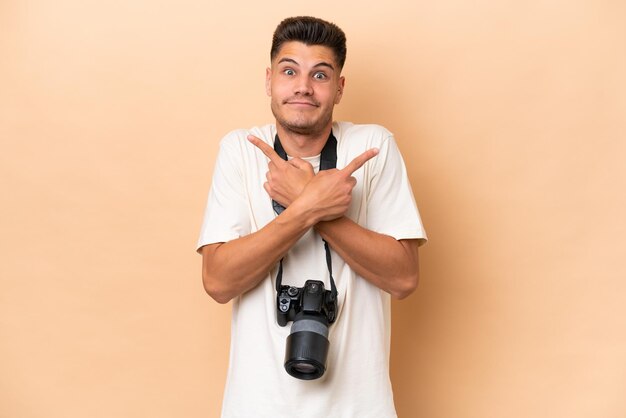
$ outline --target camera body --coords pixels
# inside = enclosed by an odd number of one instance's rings
[[[329,290],[325,290],[323,282],[315,280],[307,280],[302,288],[290,286],[281,286],[277,296],[277,321],[280,326],[285,326],[289,321],[293,321],[290,334],[287,338],[284,365],[286,372],[296,378],[304,380],[312,380],[321,377],[326,369],[326,361],[329,347],[328,330],[329,325],[335,321],[337,314],[337,303],[336,294]]]
[[[277,295],[277,321],[280,326],[286,326],[289,321],[294,321],[297,315],[301,312],[308,314],[325,316],[329,325],[335,321],[337,312],[337,301],[330,290],[325,290],[324,283],[316,280],[307,280],[302,288],[298,288],[293,286],[283,285]]]

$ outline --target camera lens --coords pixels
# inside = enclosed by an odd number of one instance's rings
[[[311,380],[316,379],[322,376],[326,369],[326,360],[329,348],[328,333],[328,323],[325,317],[318,315],[305,314],[301,312],[297,315],[293,322],[290,335],[288,336],[287,341],[284,366],[287,372],[293,377],[304,380]]]
[[[317,368],[313,365],[305,363],[297,363],[293,364],[292,369],[298,373],[307,374],[311,374],[316,372]]]

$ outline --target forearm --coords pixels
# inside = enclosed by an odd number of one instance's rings
[[[274,220],[255,233],[224,243],[213,244],[202,247],[203,265],[202,274],[204,287],[208,294],[220,303],[225,303],[237,296],[253,288],[266,277],[268,273],[310,227],[316,222],[296,205],[292,205]]]
[[[333,250],[339,254],[356,273],[384,291],[399,299],[406,297],[416,288],[419,279],[417,240],[397,240],[390,236],[374,232],[362,227],[345,216],[334,220],[319,223],[314,227],[329,244]]]
[[[264,187],[271,198],[288,207],[273,221],[256,233],[225,243],[203,246],[203,282],[208,293],[221,304],[256,286],[307,230],[322,221],[336,219],[344,215],[350,204],[356,179],[351,174],[379,153],[377,149],[369,149],[355,158],[341,170],[334,169],[324,170],[315,175],[310,164],[298,160],[294,163],[286,162],[266,143],[253,136],[247,138],[270,159],[268,175]],[[351,230],[357,227],[360,237],[379,240],[388,238],[393,241],[379,243],[382,251],[389,245],[396,246],[397,241],[379,234],[373,237],[372,232],[340,220],[327,224],[321,224],[320,228],[328,237],[328,241],[358,273],[372,281],[380,287],[401,298],[404,293],[400,276],[380,275],[385,268],[378,269],[374,268],[376,252],[369,253],[354,249],[354,243],[345,243],[342,234],[352,234]],[[372,257],[372,262],[360,261],[362,255]],[[394,258],[398,258],[401,247],[393,252]]]

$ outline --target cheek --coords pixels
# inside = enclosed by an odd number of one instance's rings
[[[329,104],[333,104],[337,103],[338,97],[338,92],[333,88],[329,88],[318,92],[318,99],[322,102],[328,103]]]
[[[269,89],[268,94],[269,94],[273,97],[283,97],[288,96],[290,91],[289,86],[285,83],[273,83],[269,85]]]

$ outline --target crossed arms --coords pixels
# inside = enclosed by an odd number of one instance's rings
[[[315,174],[310,164],[297,158],[285,162],[266,142],[249,135],[248,140],[262,151],[269,159],[267,178],[264,188],[270,197],[286,207],[285,211],[258,231],[232,241],[207,245],[201,248],[203,260],[202,274],[204,287],[208,294],[219,303],[225,303],[237,296],[255,287],[290,249],[310,228],[314,228],[357,274],[398,299],[406,297],[416,288],[418,281],[418,240],[397,240],[390,236],[370,231],[344,216],[350,205],[352,190],[357,181],[351,175],[379,152],[375,149],[370,149],[358,156],[342,169],[325,170]]]

